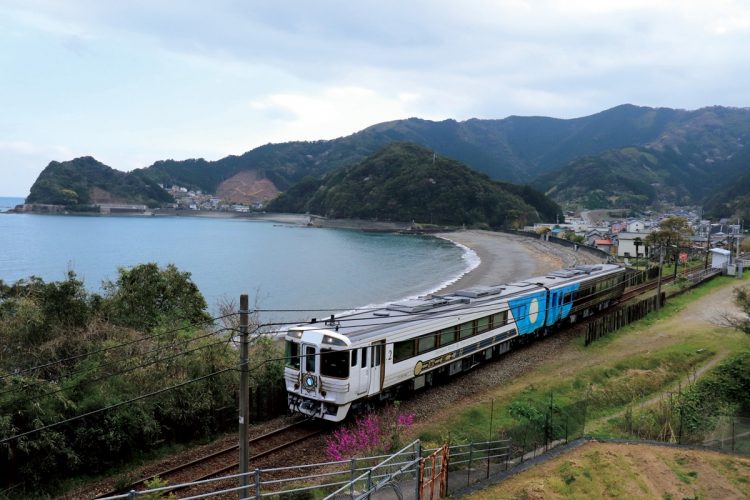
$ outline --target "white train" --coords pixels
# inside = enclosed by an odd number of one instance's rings
[[[518,343],[543,335],[563,324],[571,323],[605,308],[622,296],[625,287],[624,269],[616,265],[602,264],[565,269],[514,283],[472,288],[445,295],[435,295],[391,304],[384,308],[353,313],[300,325],[289,329],[285,339],[286,355],[285,380],[290,410],[310,416],[333,421],[342,421],[350,411],[378,400],[393,398],[401,391],[413,391],[472,368],[478,364],[508,351]]]

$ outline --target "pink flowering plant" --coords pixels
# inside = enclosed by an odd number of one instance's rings
[[[414,422],[414,414],[404,414],[399,412],[396,406],[390,406],[378,414],[372,413],[357,417],[354,422],[346,426],[342,426],[326,439],[326,452],[330,459],[338,461],[347,459],[357,456],[364,456],[390,452],[400,446],[402,433],[410,428]]]

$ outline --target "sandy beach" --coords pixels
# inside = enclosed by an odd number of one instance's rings
[[[435,235],[472,249],[482,261],[479,265],[456,282],[442,289],[442,293],[483,285],[491,285],[516,281],[533,276],[541,275],[550,271],[579,264],[601,263],[602,259],[597,259],[585,252],[575,252],[571,249],[556,244],[506,233],[477,230],[468,230],[445,233]]]

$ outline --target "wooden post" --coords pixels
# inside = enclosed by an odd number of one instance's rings
[[[664,250],[663,245],[661,248],[660,246],[659,262],[657,282],[657,289],[656,312],[658,313],[660,309],[661,285],[662,274],[663,256]]]
[[[248,488],[248,459],[249,455],[248,444],[249,412],[249,378],[248,361],[249,355],[248,332],[248,295],[242,294],[240,298],[240,376],[239,413],[239,451],[240,455],[239,460],[240,483],[239,498],[249,498]]]

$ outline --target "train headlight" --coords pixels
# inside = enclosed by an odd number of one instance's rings
[[[315,389],[317,384],[316,376],[308,373],[309,374],[305,374],[302,378],[302,384],[304,389],[309,390],[313,390]]]
[[[340,339],[327,335],[326,334],[323,338],[323,343],[325,344],[339,346],[345,347],[347,346],[346,342]]]

